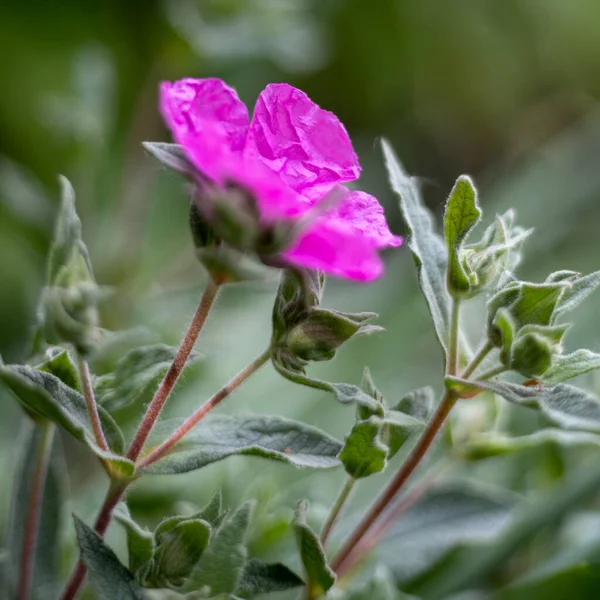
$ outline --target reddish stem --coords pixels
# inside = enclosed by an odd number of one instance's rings
[[[137,466],[139,468],[145,467],[159,460],[166,454],[210,411],[226,398],[255,372],[269,360],[270,356],[270,347],[236,375],[224,386],[217,392],[195,412],[188,418],[184,422],[174,433],[139,462]]]
[[[211,279],[208,283],[195,313],[178,351],[170,367],[151,401],[127,452],[126,457],[135,462],[140,454],[146,441],[179,377],[185,366],[218,293],[219,285]]]
[[[445,421],[457,399],[453,392],[447,391],[441,401],[419,440],[388,486],[380,495],[333,560],[331,565],[334,571],[338,572],[354,549],[396,496],[424,457]]]
[[[55,428],[53,424],[40,425],[43,429],[38,443],[35,470],[30,486],[21,554],[17,600],[29,600],[36,552],[44,491],[53,441]]]
[[[81,380],[83,393],[85,400],[90,421],[96,442],[99,447],[106,452],[110,452],[110,450],[103,432],[97,405],[91,381],[91,377],[88,364],[80,355],[78,358],[78,367]]]
[[[103,538],[110,523],[114,509],[121,499],[128,485],[128,482],[121,482],[111,485],[96,519],[94,526],[94,530]],[[82,585],[86,576],[86,568],[82,561],[79,559],[59,600],[73,600],[76,596]]]

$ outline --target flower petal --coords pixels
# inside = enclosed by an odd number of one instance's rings
[[[335,276],[362,281],[370,281],[379,277],[383,272],[383,264],[377,253],[376,249],[367,238],[357,235],[350,226],[338,220],[325,217],[313,222],[310,227],[300,233],[292,246],[282,254],[282,257],[292,265],[319,270]]]
[[[183,136],[191,133],[200,134],[208,126],[218,124],[224,135],[229,149],[233,151],[240,151],[244,144],[249,122],[247,107],[239,99],[235,90],[219,79],[214,78],[200,79],[185,78],[174,82],[163,82],[160,87],[160,108],[164,119],[178,144]]]
[[[311,101],[305,93],[287,84],[269,84],[259,96],[248,132],[244,155],[257,158],[280,175],[283,180],[301,194],[319,185],[323,196],[335,183],[356,180],[361,170],[346,130],[334,114],[324,110]]]
[[[334,216],[353,227],[355,232],[369,239],[376,248],[395,247],[400,246],[403,241],[401,237],[393,235],[389,229],[385,216],[383,208],[376,198],[362,191],[350,191],[339,206],[335,209]]]

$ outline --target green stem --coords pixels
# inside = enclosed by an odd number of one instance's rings
[[[344,573],[346,560],[365,535],[401,490],[422,460],[436,437],[457,400],[455,393],[448,389],[443,397],[431,419],[413,449],[392,480],[379,496],[333,560],[332,567],[340,576]]]
[[[452,300],[450,330],[450,339],[447,370],[449,375],[456,375],[458,370],[459,343],[460,323],[460,310],[461,300],[457,297],[453,297]]]
[[[321,542],[323,546],[325,546],[329,536],[342,510],[349,498],[357,482],[357,480],[351,477],[348,477],[337,498],[332,508],[321,533]]]
[[[490,369],[477,377],[477,381],[484,381],[503,373],[509,370],[503,365],[498,365],[498,366]]]
[[[484,343],[465,370],[461,375],[461,379],[468,379],[487,356],[493,348],[492,344],[489,340]]]
[[[122,498],[130,482],[113,482],[109,488],[98,514],[94,526],[94,530],[102,537],[104,536],[112,518],[113,510]],[[79,591],[86,577],[86,567],[80,559],[74,569],[59,600],[73,600]]]
[[[270,359],[271,353],[270,347],[235,376],[196,411],[189,417],[184,422],[174,433],[139,462],[137,466],[139,468],[145,467],[159,460],[166,454],[209,412],[227,397]]]
[[[39,527],[45,484],[48,471],[51,452],[54,438],[55,426],[50,423],[39,425],[43,429],[38,442],[35,467],[30,485],[21,552],[17,600],[29,600],[39,531]]]
[[[79,373],[81,381],[83,394],[84,396],[91,425],[97,445],[104,451],[109,452],[110,450],[103,431],[91,381],[91,377],[88,364],[79,354],[77,360]]]
[[[184,368],[210,311],[217,297],[219,285],[210,279],[206,287],[196,311],[174,359],[149,405],[127,452],[126,457],[133,461],[136,461],[161,412]]]

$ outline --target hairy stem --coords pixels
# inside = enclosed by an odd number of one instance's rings
[[[145,467],[159,460],[166,454],[207,414],[226,398],[253,374],[269,360],[271,352],[269,348],[236,375],[196,411],[189,417],[184,422],[174,433],[139,462],[137,466],[139,468]]]
[[[400,491],[424,457],[447,418],[457,399],[455,393],[449,390],[444,395],[431,419],[413,449],[392,480],[375,501],[359,524],[345,543],[332,562],[332,567],[340,576],[343,572],[342,567],[350,554]]]
[[[332,530],[341,512],[349,498],[356,484],[357,480],[351,477],[348,477],[337,498],[329,514],[321,533],[321,542],[324,547]]]
[[[178,351],[169,369],[165,375],[149,405],[127,452],[126,457],[133,461],[136,461],[162,410],[180,375],[183,370],[217,296],[219,285],[210,279]]]
[[[94,529],[102,538],[105,534],[112,517],[113,510],[122,498],[129,482],[114,482],[110,487],[98,514],[94,525]],[[79,591],[86,577],[86,567],[80,559],[74,569],[59,600],[73,600]]]
[[[478,381],[484,381],[503,373],[507,371],[507,368],[503,365],[498,365],[498,366],[490,369],[479,376],[477,378]]]
[[[103,432],[97,405],[91,381],[91,377],[88,364],[81,356],[77,356],[78,368],[82,386],[83,393],[85,400],[90,421],[97,445],[104,451],[109,452],[110,450]]]
[[[447,371],[449,375],[456,375],[458,370],[459,344],[460,322],[460,298],[454,297],[452,300],[450,330],[450,339]]]
[[[491,351],[493,347],[492,343],[489,340],[484,343],[465,370],[461,375],[461,379],[466,379],[472,375],[473,373]]]
[[[36,461],[32,480],[30,484],[29,495],[26,512],[26,519],[22,543],[17,600],[29,600],[36,552],[44,491],[54,437],[55,426],[49,423],[40,426],[42,430],[36,451]]]

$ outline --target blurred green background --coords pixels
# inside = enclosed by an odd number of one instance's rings
[[[101,0],[3,3],[0,13],[0,351],[5,363],[22,361],[39,294],[58,195],[57,173],[72,180],[98,282],[114,289],[105,307],[103,325],[109,329],[146,327],[149,337],[177,344],[201,291],[205,277],[195,260],[187,227],[187,203],[181,178],[158,167],[139,145],[145,140],[169,140],[157,110],[157,87],[161,79],[214,76],[227,80],[250,106],[266,83],[283,80],[306,91],[313,100],[337,114],[348,129],[364,169],[359,185],[382,200],[393,231],[402,233],[397,204],[387,184],[377,138],[389,137],[408,171],[422,178],[425,198],[438,217],[453,181],[462,172],[474,176],[488,221],[496,213],[514,206],[522,225],[537,228],[529,243],[520,275],[541,280],[549,271],[567,268],[586,272],[599,268],[600,126],[600,3],[596,0],[491,0],[442,2],[431,0],[144,0]],[[349,343],[332,362],[316,366],[312,372],[333,381],[358,382],[367,364],[380,388],[391,400],[417,386],[430,384],[441,390],[441,359],[407,248],[386,254],[387,275],[369,287],[330,280],[324,304],[341,309],[378,311],[387,333]],[[309,495],[317,519],[324,514],[342,480],[342,472],[314,475],[241,457],[220,463],[197,474],[144,481],[130,495],[132,513],[149,525],[184,502],[201,503],[221,484],[232,507],[244,496],[261,494],[264,519],[277,539],[278,522],[287,520],[297,499]],[[166,412],[171,416],[187,414],[266,345],[275,284],[228,287],[200,340],[203,364],[180,385]],[[350,427],[354,411],[338,405],[327,395],[292,386],[267,368],[224,404],[223,411],[266,411],[304,419],[342,437]],[[521,494],[535,495],[559,485],[569,465],[587,456],[545,448],[477,465],[452,464],[450,473],[478,478]],[[64,439],[74,511],[90,521],[106,481],[84,448]],[[0,526],[7,511],[10,478],[23,415],[7,392],[0,390]],[[599,350],[598,301],[590,300],[577,314],[577,324],[567,340],[568,350],[583,346]],[[456,416],[455,435],[489,426],[488,406],[471,405]],[[539,420],[532,412],[513,409],[503,417],[514,432],[528,432]],[[355,498],[353,508],[360,511],[377,485],[367,484]],[[481,333],[480,305],[468,311],[474,338]],[[72,532],[65,540],[65,567],[73,553]],[[524,564],[542,552],[535,544],[524,551]],[[120,417],[131,428],[138,418],[133,410]],[[567,526],[562,534],[575,546],[578,539]],[[120,532],[112,531],[110,541],[122,548]]]

